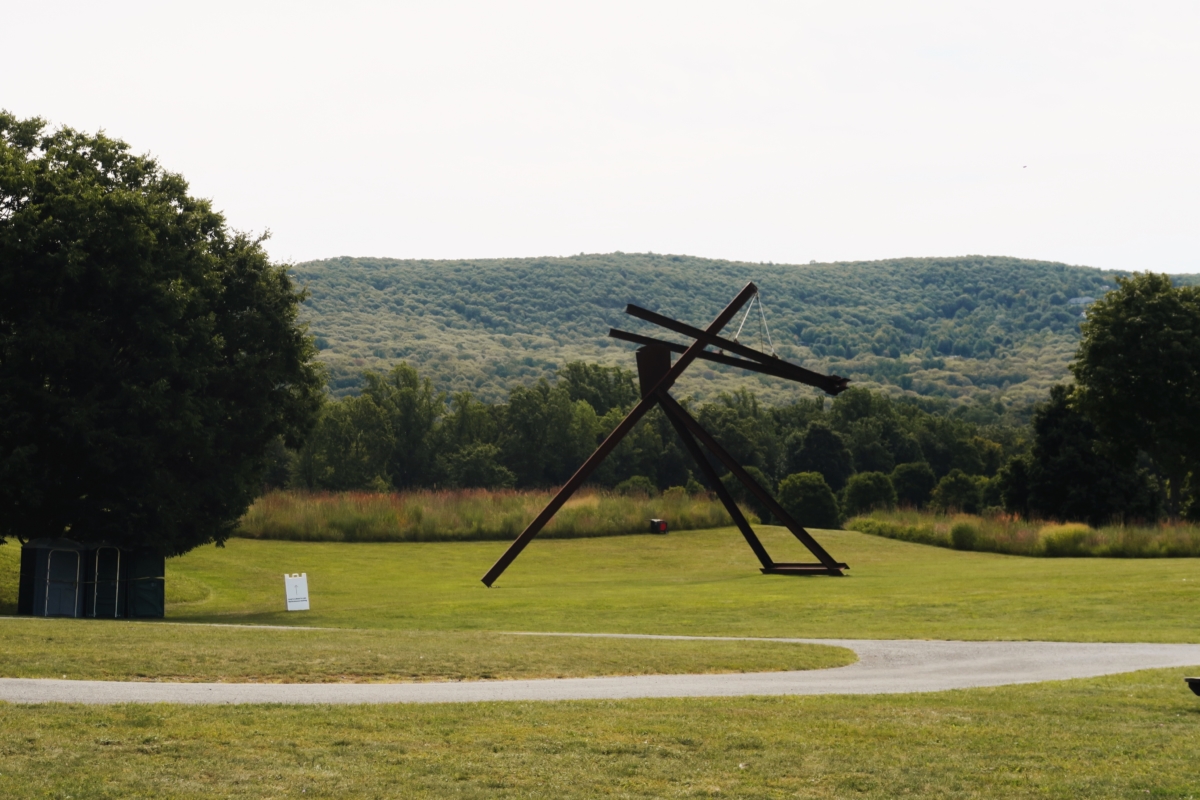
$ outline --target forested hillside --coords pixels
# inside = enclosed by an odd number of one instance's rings
[[[1051,383],[1063,380],[1078,339],[1078,323],[1088,300],[1112,288],[1114,273],[1057,263],[984,256],[800,265],[756,264],[666,255],[617,253],[576,257],[442,261],[342,258],[298,264],[291,271],[311,293],[304,310],[338,396],[357,391],[363,370],[383,371],[406,360],[443,391],[470,390],[483,401],[502,401],[513,386],[550,376],[570,360],[633,367],[632,346],[606,337],[610,325],[658,336],[660,332],[621,313],[630,301],[697,325],[706,324],[749,279],[761,288],[766,317],[777,353],[807,367],[850,377],[860,386],[877,386],[891,393],[955,399],[992,396],[1012,404],[1044,398]],[[704,398],[745,386],[773,405],[796,398],[797,388],[764,376],[750,376],[702,362],[690,370],[676,393]],[[758,320],[749,320],[742,341],[759,345]]]

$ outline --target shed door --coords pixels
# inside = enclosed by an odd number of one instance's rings
[[[122,611],[119,592],[120,550],[115,547],[100,547],[95,552],[95,582],[93,588],[92,615],[96,617],[119,617]]]
[[[55,549],[49,553],[47,567],[47,589],[45,611],[45,616],[77,616],[79,583],[80,554],[76,551]]]

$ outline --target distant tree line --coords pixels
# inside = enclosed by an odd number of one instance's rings
[[[306,445],[295,454],[279,449],[272,483],[316,490],[386,490],[426,487],[534,488],[562,484],[638,400],[634,374],[628,370],[574,362],[563,367],[554,383],[543,380],[530,387],[515,386],[504,403],[486,404],[466,392],[447,397],[405,363],[385,374],[368,373],[362,395],[327,402]],[[1002,424],[1001,408],[962,408],[938,412],[857,387],[828,402],[821,398],[801,399],[787,406],[764,407],[751,391],[742,390],[690,408],[699,420],[763,485],[773,490],[788,476],[807,475],[800,483],[817,487],[834,517],[898,503],[921,507],[931,502],[974,510],[982,503],[1000,504],[996,475],[1007,460],[1026,451],[1022,428]],[[694,464],[665,416],[656,410],[634,429],[592,477],[593,485],[626,491],[656,492],[675,486],[703,492]],[[728,474],[725,479],[739,500],[754,508],[753,501]],[[971,487],[965,499],[951,492],[960,484]],[[800,502],[793,478],[789,497]],[[754,509],[763,519],[770,518],[765,509]]]
[[[897,505],[974,513],[988,510],[1097,524],[1117,519],[1200,516],[1194,479],[1200,446],[1200,288],[1175,288],[1165,276],[1143,275],[1127,280],[1094,307],[1074,366],[1076,384],[1055,386],[1027,423],[1012,418],[1000,404],[979,403],[952,408],[853,387],[832,400],[814,397],[768,408],[749,390],[720,394],[716,401],[689,405],[699,420],[763,485],[778,492],[783,505],[814,527],[834,525],[847,516]],[[279,452],[273,481],[311,489],[335,490],[434,487],[532,488],[562,484],[639,399],[632,371],[574,361],[559,371],[555,380],[511,388],[506,403],[484,403],[465,391],[449,397],[406,363],[385,374],[367,373],[362,395],[328,402],[310,439],[298,453]],[[596,485],[624,491],[656,492],[675,486],[703,492],[691,461],[664,415],[655,410],[626,438],[590,480]],[[728,475],[723,479],[735,496],[765,520],[770,516]]]

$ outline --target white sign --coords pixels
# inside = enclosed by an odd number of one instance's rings
[[[285,581],[286,603],[288,611],[309,610],[309,604],[306,573],[284,575]]]

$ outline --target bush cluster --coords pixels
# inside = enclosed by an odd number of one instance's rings
[[[505,403],[484,403],[466,391],[449,398],[405,363],[384,374],[367,373],[362,394],[328,401],[310,439],[298,453],[279,450],[270,485],[320,491],[384,491],[436,488],[534,489],[562,484],[639,399],[632,372],[618,368],[572,363],[560,370],[556,381],[513,387]],[[820,398],[798,400],[786,406],[766,407],[753,392],[742,390],[692,407],[692,412],[765,490],[779,491],[782,505],[804,525],[835,528],[844,516],[904,505],[974,511],[992,499],[994,475],[1006,456],[1022,452],[1025,440],[1000,408],[985,406],[939,407],[895,400],[857,387],[829,402]],[[675,485],[693,493],[704,490],[695,466],[664,414],[655,409],[633,431],[590,478],[593,485],[648,497]],[[736,500],[765,522],[771,513],[729,473],[721,479]]]
[[[961,550],[1045,557],[1200,557],[1200,526],[1190,523],[1115,524],[1094,528],[1082,523],[1062,523],[1026,519],[1010,514],[983,516],[898,510],[889,512],[876,512],[847,521],[846,528],[882,537]]]

